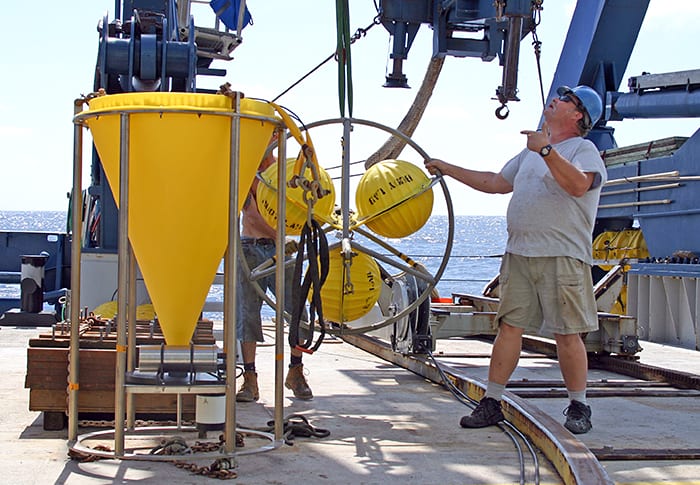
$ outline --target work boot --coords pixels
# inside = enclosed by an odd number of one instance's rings
[[[236,396],[236,402],[251,402],[259,400],[259,392],[257,380],[257,373],[253,371],[244,371],[243,375],[244,381]]]
[[[296,398],[304,400],[309,400],[313,398],[312,392],[308,385],[303,373],[303,365],[301,364],[290,367],[285,382],[285,386],[293,392]]]
[[[501,409],[501,403],[495,399],[488,397],[484,397],[479,403],[470,415],[461,417],[460,426],[464,428],[481,428],[496,424],[505,419]]]
[[[562,413],[567,417],[564,426],[571,432],[575,434],[580,434],[587,433],[592,428],[591,419],[591,407],[575,400],[572,400],[570,404]]]

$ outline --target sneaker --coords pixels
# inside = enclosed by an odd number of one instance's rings
[[[304,400],[311,400],[313,396],[312,392],[308,385],[303,373],[303,365],[301,364],[290,367],[285,382],[285,386],[293,392],[296,398]]]
[[[460,426],[464,428],[481,428],[496,424],[505,419],[501,409],[501,405],[499,401],[489,397],[484,397],[479,403],[476,408],[472,411],[471,415],[463,416],[460,421]]]
[[[562,413],[567,417],[564,426],[571,432],[575,434],[580,434],[587,433],[592,428],[591,419],[591,407],[578,401],[573,400],[567,408]]]
[[[257,373],[252,371],[245,371],[243,374],[244,381],[236,396],[236,402],[251,402],[259,400],[259,392],[257,380]]]

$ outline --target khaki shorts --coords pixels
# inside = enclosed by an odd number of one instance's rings
[[[500,290],[500,303],[495,322],[496,326],[502,321],[531,333],[573,334],[594,331],[598,329],[597,309],[594,295],[590,266],[576,259],[568,257],[528,257],[506,253],[502,260],[499,278]]]

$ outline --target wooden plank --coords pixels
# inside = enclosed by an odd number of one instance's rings
[[[30,389],[29,409],[33,411],[58,412],[67,412],[67,387],[70,332],[43,333],[37,338],[30,340],[27,350],[27,373],[25,379],[25,387]],[[78,413],[113,413],[116,354],[115,350],[116,336],[114,327],[105,338],[104,326],[93,325],[93,329],[84,324],[81,328],[79,359],[79,374]],[[139,394],[134,396],[137,416],[141,414],[169,414],[174,416],[177,410],[177,398],[175,394],[158,394]],[[140,322],[136,327],[137,344],[160,344],[165,341],[157,326],[152,330],[149,322]],[[196,344],[209,345],[215,344],[213,333],[213,321],[203,320],[198,323],[192,339]],[[182,395],[183,413],[194,413],[195,395]]]
[[[27,348],[27,374],[25,380],[25,387],[43,389],[66,389],[68,376],[68,349],[58,348],[35,348]],[[81,349],[79,354],[80,364],[79,368],[81,388],[91,388],[114,389],[115,352],[110,350],[94,349]]]
[[[107,334],[104,326],[95,324],[90,328],[83,324],[81,331],[80,342],[80,348],[114,348],[116,343],[116,329],[113,325]],[[29,347],[68,347],[70,343],[70,331],[61,332],[59,328],[54,332],[41,334],[36,338],[30,339]],[[141,323],[136,325],[136,339],[137,345],[157,345],[164,342],[164,338],[158,327],[151,331],[150,325]],[[216,343],[213,333],[213,322],[209,320],[200,320],[195,328],[192,339],[195,344],[212,345]]]
[[[137,413],[175,413],[177,409],[176,394],[136,394],[134,398]],[[32,411],[67,411],[67,393],[51,390],[31,389],[29,408]],[[86,391],[80,390],[79,395],[79,412],[96,412],[113,413],[114,407],[114,391]],[[195,395],[182,395],[183,408],[184,412],[194,412]]]
[[[176,414],[177,410],[176,394],[139,394],[134,396],[137,417],[141,414]],[[29,411],[67,412],[67,393],[55,390],[30,389]],[[87,391],[81,390],[78,394],[78,413],[101,413],[114,414],[114,391]],[[182,408],[184,413],[195,413],[195,395],[182,395]]]

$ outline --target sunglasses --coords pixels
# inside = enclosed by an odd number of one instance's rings
[[[574,97],[569,94],[565,94],[558,97],[559,100],[565,102],[572,102],[579,111],[584,112],[585,112],[585,108],[584,107],[578,99]]]

